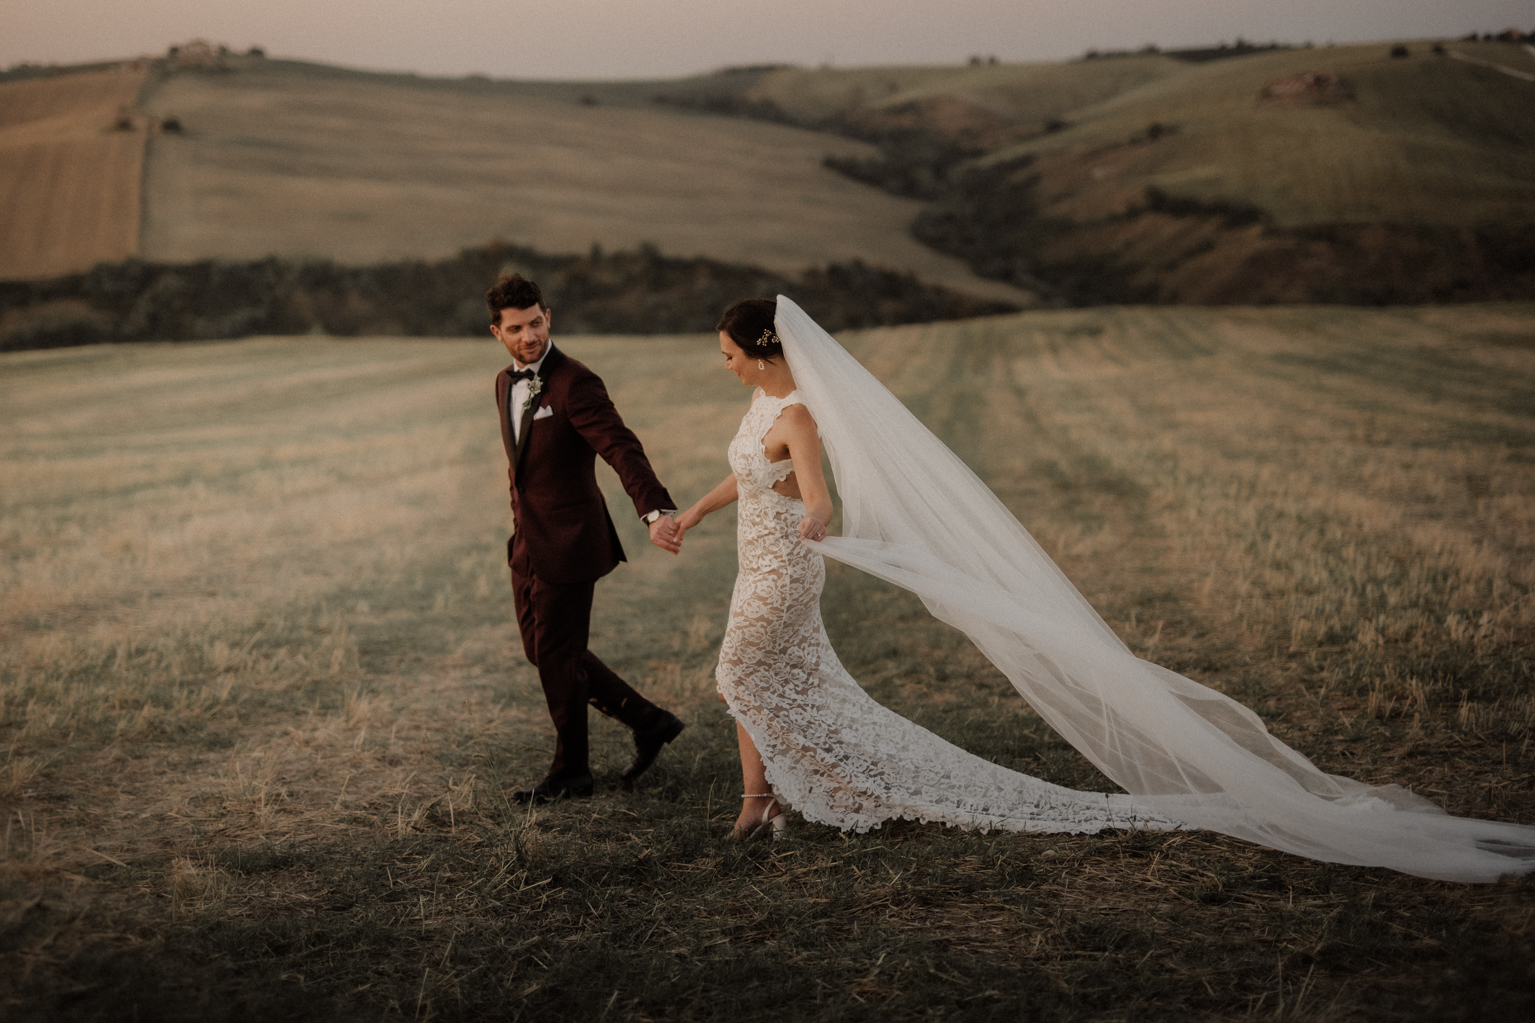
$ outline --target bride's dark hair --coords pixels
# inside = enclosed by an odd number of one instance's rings
[[[734,303],[726,309],[715,329],[724,332],[751,358],[758,359],[776,358],[782,354],[782,346],[775,329],[776,299],[744,299]]]

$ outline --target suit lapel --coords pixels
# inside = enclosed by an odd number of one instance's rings
[[[513,382],[508,376],[505,382],[505,387],[498,392],[498,408],[500,412],[500,423],[504,446],[509,458],[515,463],[515,448],[510,418],[511,410],[511,390]]]
[[[520,462],[531,432],[531,426],[538,402],[536,396],[521,413],[521,422],[517,437],[514,464],[520,466]]]

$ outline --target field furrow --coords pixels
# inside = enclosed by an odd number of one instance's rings
[[[117,261],[138,254],[139,198],[146,135],[142,121],[131,131],[114,130],[119,108],[132,108],[144,81],[144,72],[127,67],[69,75],[57,78],[0,83],[0,238],[0,279],[34,279],[82,271],[101,261]]]

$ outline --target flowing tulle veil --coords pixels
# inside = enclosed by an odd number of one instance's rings
[[[1535,869],[1535,827],[1454,817],[1397,785],[1374,787],[1324,772],[1274,737],[1252,711],[1210,688],[1137,657],[1123,644],[1020,523],[982,481],[843,348],[790,299],[778,296],[776,326],[800,396],[818,424],[843,505],[843,534],[814,545],[822,554],[917,593],[934,616],[964,632],[1006,676],[1037,712],[1134,800],[1147,817],[1214,831],[1323,861],[1381,866],[1431,878],[1483,882]]]

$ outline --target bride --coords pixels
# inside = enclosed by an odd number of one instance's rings
[[[1209,829],[1314,859],[1386,867],[1431,878],[1485,882],[1535,869],[1535,827],[1454,817],[1397,785],[1372,786],[1325,773],[1270,734],[1254,713],[1226,696],[1132,654],[999,500],[886,389],[791,300],[738,301],[718,325],[725,366],[756,391],[729,451],[731,474],[677,519],[678,539],[711,512],[738,500],[739,569],[716,675],[719,692],[736,721],[745,788],[736,837],[780,830],[788,806],[810,820],[861,833],[900,818],[984,829],[1090,834],[1106,828]],[[825,555],[915,592],[935,616],[967,634],[1042,717],[1128,794],[1090,793],[1056,786],[971,755],[871,700],[839,663],[821,622]],[[825,536],[833,505],[820,467],[823,441],[843,503],[843,536]]]

